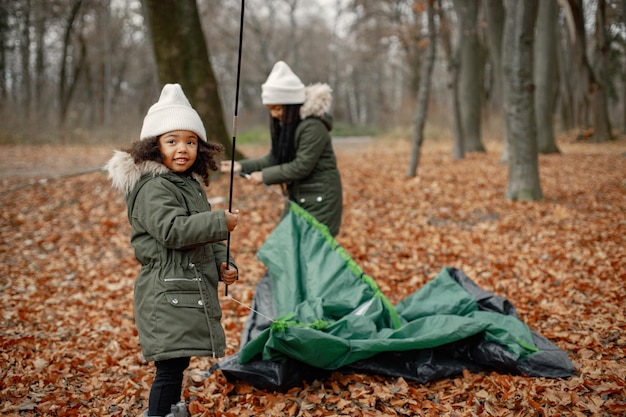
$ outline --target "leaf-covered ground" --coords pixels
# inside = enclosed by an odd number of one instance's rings
[[[202,380],[213,359],[194,358],[183,390],[192,416],[604,416],[626,414],[626,138],[607,144],[580,143],[560,138],[561,154],[540,156],[541,179],[545,202],[508,202],[504,197],[508,169],[499,163],[500,149],[493,144],[487,154],[471,154],[461,161],[452,160],[448,145],[426,144],[417,178],[405,178],[410,146],[407,142],[338,143],[336,148],[345,188],[345,220],[338,241],[395,304],[421,287],[446,265],[460,268],[481,287],[509,299],[531,329],[545,336],[568,353],[580,375],[560,380],[491,373],[464,373],[453,378],[421,384],[377,376],[336,374],[285,393],[269,392],[226,380],[219,371]],[[9,415],[139,416],[144,409],[155,368],[141,356],[133,320],[132,303],[133,282],[138,269],[131,247],[124,203],[102,172],[55,178],[101,166],[111,154],[111,146],[18,147],[2,146],[3,163],[0,169],[0,295],[1,327],[0,414]],[[238,178],[234,186],[234,207],[242,210],[240,225],[232,235],[231,246],[240,268],[241,279],[222,299],[229,354],[235,353],[256,283],[265,268],[254,255],[279,218],[282,202],[272,193]],[[208,190],[211,197],[228,196],[228,177],[217,178]],[[253,156],[264,150],[250,147],[241,149]]]

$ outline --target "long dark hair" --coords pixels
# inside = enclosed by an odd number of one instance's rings
[[[194,163],[188,171],[188,173],[196,173],[202,178],[205,186],[209,186],[209,171],[218,171],[217,162],[215,156],[222,154],[224,151],[224,146],[220,144],[207,142],[199,138],[198,141],[198,151],[196,159]],[[123,151],[127,152],[133,157],[135,164],[145,161],[155,161],[163,164],[163,160],[159,145],[159,137],[148,139],[133,142]]]
[[[301,104],[292,104],[288,105],[283,105],[282,121],[270,116],[270,131],[272,143],[271,152],[275,164],[280,164],[292,161],[295,157],[295,151],[294,147],[295,137],[295,132],[301,120],[300,115]]]

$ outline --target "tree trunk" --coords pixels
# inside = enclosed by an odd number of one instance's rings
[[[111,9],[110,0],[102,0],[102,11],[99,15],[99,19],[98,23],[100,26],[103,39],[102,45],[104,58],[102,64],[102,72],[100,88],[101,92],[102,108],[99,122],[105,127],[109,127],[111,123],[112,91],[113,87],[112,82],[112,73],[111,66],[112,62],[111,39]]]
[[[594,117],[594,134],[593,138],[595,142],[606,142],[612,140],[611,128],[608,114],[607,101],[608,76],[607,72],[608,63],[609,45],[606,34],[606,0],[597,0],[595,42],[593,54],[592,67],[595,83],[592,84],[591,96],[591,100]]]
[[[585,28],[585,20],[582,0],[568,0],[566,14],[572,38],[574,57],[574,68],[578,70],[577,84],[578,88],[578,99],[575,103],[578,107],[579,126],[585,128],[590,125],[589,120],[589,113],[593,112],[594,141],[607,141],[611,138],[606,99],[606,92],[603,80],[596,77],[593,67],[586,55],[587,47]],[[596,27],[596,35],[604,38],[604,1],[599,1],[597,7],[601,14],[601,27]],[[606,71],[604,65],[600,62],[601,71]],[[596,59],[603,60],[603,56],[597,56]],[[603,43],[602,38],[595,41]],[[606,48],[606,46],[597,45],[601,48]],[[605,56],[609,51],[604,51]]]
[[[489,44],[489,53],[495,81],[495,87],[493,96],[493,100],[500,108],[502,115],[507,111],[504,108],[504,96],[502,82],[503,75],[502,72],[502,46],[505,17],[505,12],[502,0],[487,0],[485,4],[485,12],[487,27],[487,37]],[[506,136],[506,128],[503,133],[503,146],[500,163],[508,163],[508,142]]]
[[[428,35],[429,43],[424,62],[422,66],[422,73],[420,77],[420,84],[418,90],[416,108],[414,119],[413,130],[412,149],[409,168],[407,174],[408,177],[415,177],[418,168],[422,145],[424,138],[424,127],[426,119],[431,80],[431,76],[434,65],[436,54],[436,46],[437,36],[435,26],[433,0],[427,0]]]
[[[452,48],[450,21],[440,5],[440,1],[438,1],[438,11],[440,22],[440,37],[442,46],[447,58],[448,89],[450,92],[453,132],[454,144],[452,154],[454,159],[463,159],[465,154],[460,105],[458,97],[459,51],[460,40],[463,34],[458,30],[457,49]]]
[[[558,28],[557,34],[559,47],[557,56],[558,62],[557,68],[558,72],[559,93],[557,102],[558,112],[562,130],[570,131],[576,127],[575,118],[574,94],[576,89],[575,84],[575,72],[573,66],[573,46],[570,41],[567,27],[562,26]]]
[[[20,42],[19,41],[21,60],[21,73],[22,102],[22,113],[29,126],[32,119],[32,109],[31,105],[32,101],[31,74],[30,68],[31,56],[30,52],[31,42],[31,9],[30,0],[26,0],[22,2],[21,13],[22,20],[21,25],[22,30]]]
[[[7,81],[8,77],[7,59],[7,42],[10,35],[9,24],[10,9],[6,2],[0,0],[0,110],[2,110],[6,104],[6,101],[8,97]]]
[[[34,106],[38,129],[40,125],[47,125],[47,116],[46,109],[50,106],[44,105],[46,95],[44,91],[45,75],[45,54],[46,48],[45,44],[46,28],[46,20],[48,13],[47,7],[48,3],[42,3],[35,9],[36,17],[34,32],[35,32],[35,75],[34,90],[35,104]]]
[[[486,0],[484,4],[486,21],[486,31],[489,48],[489,53],[490,61],[493,69],[495,89],[492,95],[494,104],[500,109],[502,106],[502,51],[502,37],[504,28],[505,14],[504,7],[501,0]]]
[[[83,40],[80,41],[80,54],[78,58],[71,60],[79,62],[71,68],[71,75],[68,75],[68,66],[70,45],[74,26],[76,21],[82,4],[82,0],[76,0],[72,7],[67,19],[67,25],[64,32],[63,49],[61,60],[59,91],[59,128],[64,129],[70,102],[77,83],[77,79],[81,72],[85,62],[86,56],[86,46]]]
[[[478,0],[455,0],[454,4],[460,24],[460,29],[462,33],[461,42],[459,46],[460,56],[460,67],[458,91],[462,118],[462,126],[464,137],[464,149],[468,152],[486,152],[481,140],[481,118],[484,77],[483,72],[483,60],[481,47],[478,36],[477,24],[478,16]]]
[[[539,177],[538,162],[537,139],[534,109],[533,62],[533,49],[534,27],[538,0],[505,0],[506,16],[503,45],[503,84],[505,96],[507,138],[509,143],[508,183],[506,197],[511,200],[533,201],[543,198]]]
[[[298,9],[298,0],[288,0],[287,3],[289,10],[289,30],[288,49],[287,53],[290,58],[290,62],[294,64],[300,63],[299,51],[298,44],[298,33],[297,20],[296,16]]]
[[[220,143],[225,146],[227,156],[231,156],[232,148],[226,128],[216,80],[210,63],[208,47],[203,33],[195,0],[164,1],[158,0],[145,0],[146,21],[150,27],[159,83],[161,86],[168,83],[180,83],[191,104],[198,113],[203,121],[206,131],[208,141]]]
[[[556,29],[558,25],[558,2],[552,1],[539,1],[539,7],[537,21],[536,38],[541,41],[535,43],[535,64],[534,68],[535,92],[535,112],[537,128],[538,151],[544,154],[555,153],[559,152],[555,139],[553,121],[556,93],[555,85],[556,81],[556,58],[557,54],[556,43]]]
[[[623,92],[622,101],[623,110],[622,115],[623,131],[626,135],[626,81],[623,81],[622,84],[622,88]],[[623,27],[626,27],[626,0],[622,0],[622,21]],[[622,80],[626,80],[626,65],[622,69]]]

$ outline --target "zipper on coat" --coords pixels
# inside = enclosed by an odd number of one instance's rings
[[[176,277],[178,278],[164,278],[163,281],[166,282],[183,281],[192,282],[201,281],[201,279],[196,277],[197,278]]]

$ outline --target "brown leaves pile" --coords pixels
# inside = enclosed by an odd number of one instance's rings
[[[204,377],[214,359],[193,358],[183,392],[192,416],[527,416],[605,416],[626,414],[626,176],[626,139],[607,144],[559,143],[563,154],[540,156],[541,182],[546,201],[530,203],[506,201],[504,194],[508,173],[496,145],[486,154],[471,154],[461,161],[452,160],[448,146],[428,145],[422,155],[418,178],[406,179],[409,145],[405,142],[358,145],[339,141],[336,147],[344,184],[345,218],[338,241],[395,304],[421,287],[446,265],[460,268],[482,288],[509,299],[529,326],[567,352],[581,375],[563,380],[468,372],[453,378],[422,384],[378,376],[334,373],[328,380],[311,382],[285,393],[263,391],[240,382],[227,381],[220,372]],[[138,269],[129,240],[129,229],[123,199],[111,189],[105,173],[93,173],[38,183],[38,179],[100,166],[111,156],[111,147],[5,147],[1,181],[0,271],[1,351],[0,413],[4,415],[137,416],[145,409],[154,367],[142,359],[133,322],[132,297],[134,279]],[[221,297],[229,354],[237,352],[240,332],[249,310],[255,285],[265,269],[254,255],[280,217],[282,202],[273,193],[237,178],[233,206],[241,210],[240,225],[231,237],[231,248],[240,268],[241,280],[229,288],[229,297]],[[208,196],[228,196],[227,176],[213,180]],[[248,155],[263,150],[248,148]]]

